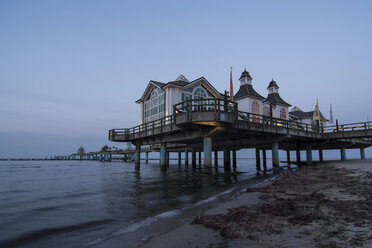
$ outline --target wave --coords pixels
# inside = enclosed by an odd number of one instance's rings
[[[234,187],[232,188],[227,190],[206,199],[197,202],[189,206],[180,209],[168,211],[164,212],[152,217],[147,218],[143,220],[132,224],[124,228],[118,230],[104,237],[100,238],[88,243],[87,246],[88,247],[95,245],[111,238],[133,232],[141,228],[152,224],[162,219],[168,218],[176,216],[180,214],[184,211],[191,208],[200,206],[213,201],[224,195],[228,194],[234,191],[238,187]]]

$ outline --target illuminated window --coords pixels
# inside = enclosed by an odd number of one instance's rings
[[[280,111],[280,118],[283,119],[287,119],[287,116],[286,111],[283,107]]]
[[[252,106],[252,113],[255,114],[259,114],[257,115],[253,115],[253,119],[252,117],[253,122],[260,122],[260,116],[258,116],[260,113],[260,106],[258,102],[257,101],[253,101]]]

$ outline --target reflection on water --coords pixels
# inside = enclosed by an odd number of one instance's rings
[[[124,163],[120,162],[102,163],[95,161],[44,161],[0,162],[0,247],[77,247],[81,247],[96,239],[105,236],[131,224],[152,216],[171,210],[178,209],[188,206],[226,190],[232,186],[251,177],[255,174],[255,165],[253,160],[238,160],[238,170],[226,170],[222,167],[212,168],[208,171],[204,171],[202,166],[180,166],[172,164],[163,172],[157,163],[146,164],[142,163],[140,168],[136,169],[133,163]]]

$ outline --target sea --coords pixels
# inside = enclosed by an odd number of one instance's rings
[[[176,160],[171,160],[169,167],[166,171],[160,169],[158,161],[153,159],[148,163],[142,162],[140,168],[136,169],[133,163],[128,163],[121,161],[106,162],[92,161],[75,161],[71,160],[59,161],[0,161],[0,247],[72,247],[97,247],[101,244],[119,236],[124,240],[126,236],[136,232],[139,240],[147,238],[141,235],[141,230],[147,226],[154,225],[161,220],[179,215],[188,210],[217,200],[222,197],[224,201],[229,200],[231,195],[243,189],[246,185],[266,180],[271,176],[269,170],[266,175],[256,173],[255,159],[250,158],[237,159],[237,169],[224,170],[223,161],[219,159],[219,167],[213,167],[212,173],[205,173],[202,166],[192,166],[178,165]],[[290,170],[296,166],[285,167],[286,163],[281,165]],[[271,162],[268,158],[267,164],[271,169]]]

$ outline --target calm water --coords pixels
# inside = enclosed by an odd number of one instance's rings
[[[167,172],[161,172],[157,163],[141,164],[141,169],[136,171],[132,163],[115,162],[105,163],[90,161],[34,161],[18,162],[0,161],[0,247],[88,247],[100,240],[116,234],[123,234],[136,230],[145,220],[171,210],[180,209],[187,207],[225,191],[252,177],[255,173],[255,160],[238,160],[238,173],[225,174],[222,168],[210,175],[203,174],[202,169],[175,165],[171,165]]]

